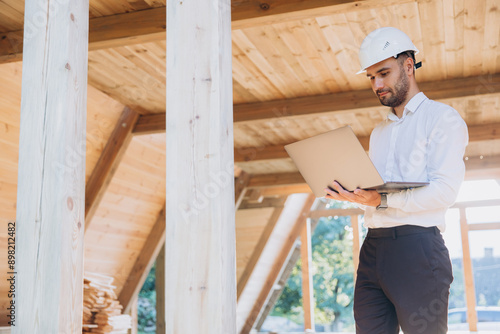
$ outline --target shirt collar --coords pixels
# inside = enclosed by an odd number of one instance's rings
[[[415,113],[420,105],[424,100],[428,99],[423,92],[418,92],[406,105],[403,114],[403,118],[404,118],[406,114],[410,112]],[[401,120],[391,111],[388,112],[387,118],[392,121],[397,121]]]

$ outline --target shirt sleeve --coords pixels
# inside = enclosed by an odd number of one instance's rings
[[[468,143],[468,132],[466,124],[456,110],[450,108],[445,110],[436,122],[428,137],[427,154],[427,172],[429,181],[429,185],[424,187],[406,190],[396,193],[390,193],[387,197],[388,207],[392,208],[396,208],[409,213],[414,212],[426,211],[449,207],[455,202],[460,186],[463,181],[465,174],[465,165],[463,159],[465,148]]]

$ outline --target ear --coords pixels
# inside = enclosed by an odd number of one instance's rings
[[[415,66],[412,58],[410,57],[409,57],[405,59],[405,62],[404,67],[408,75],[413,75],[414,71],[414,66]]]

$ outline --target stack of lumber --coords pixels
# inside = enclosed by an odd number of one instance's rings
[[[84,289],[83,322],[83,333],[108,334],[126,334],[131,326],[131,316],[122,314],[122,305],[118,302],[117,297],[114,291],[116,287],[112,285],[113,279],[114,278],[99,274],[86,272],[84,276]]]

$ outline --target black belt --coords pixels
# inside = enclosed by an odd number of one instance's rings
[[[411,225],[403,225],[399,226],[387,228],[368,228],[367,238],[391,238],[395,239],[399,236],[411,235],[412,234],[431,233],[435,233],[435,234],[439,233],[439,229],[435,226],[431,227],[426,227]]]

